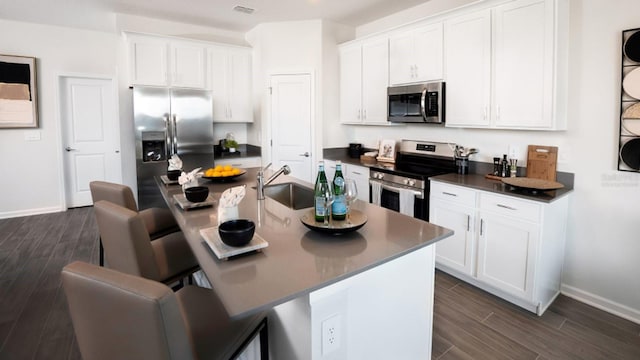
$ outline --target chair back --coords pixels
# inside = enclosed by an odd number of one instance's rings
[[[105,257],[110,268],[129,274],[153,280],[160,281],[161,277],[150,238],[142,218],[137,212],[104,200],[100,200],[94,204],[94,209],[98,226],[104,249]]]
[[[195,359],[194,354],[182,313],[175,294],[164,284],[86,263],[77,261],[64,267],[61,276],[77,341],[83,360],[117,359]]]
[[[139,211],[132,191],[130,187],[124,185],[101,181],[92,181],[90,184],[90,188],[92,199],[94,204],[101,200],[105,200],[134,211]]]

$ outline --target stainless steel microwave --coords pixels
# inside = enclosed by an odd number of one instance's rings
[[[428,123],[441,124],[445,122],[445,82],[430,82],[412,85],[388,87],[388,121],[396,123]]]

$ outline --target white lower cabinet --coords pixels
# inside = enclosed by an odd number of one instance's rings
[[[349,164],[342,163],[341,165],[344,178],[355,180],[358,193],[358,199],[369,203],[369,171],[367,167],[349,163]],[[325,170],[325,174],[329,182],[332,181],[334,177],[336,168],[336,161],[327,159],[324,159]]]
[[[261,167],[261,157],[238,157],[236,158],[225,158],[215,159],[215,165],[230,165],[237,168],[242,168]]]
[[[430,196],[430,222],[454,230],[454,235],[436,244],[436,266],[440,269],[539,315],[543,313],[559,293],[565,242],[568,195],[549,203],[523,199],[432,181]]]

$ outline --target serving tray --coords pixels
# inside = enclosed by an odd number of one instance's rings
[[[335,220],[330,220],[329,224],[325,225],[321,222],[315,222],[315,209],[310,209],[300,218],[301,222],[308,228],[320,232],[333,235],[337,235],[354,231],[359,229],[367,223],[367,216],[363,213],[357,210],[350,210],[350,223],[346,220],[337,221]]]
[[[170,180],[167,175],[161,175],[160,178],[162,182],[166,185],[171,185],[178,184],[178,180]]]
[[[225,260],[231,257],[253,251],[258,251],[268,246],[268,242],[264,240],[261,236],[255,233],[251,241],[246,245],[242,247],[235,247],[229,246],[223,243],[219,236],[218,227],[213,227],[200,229],[200,233],[206,243],[218,258],[219,259]]]
[[[172,196],[176,201],[179,206],[184,210],[197,209],[195,208],[209,207],[214,205],[215,201],[212,194],[210,193],[205,201],[197,203],[191,202],[187,200],[184,194],[177,194]]]

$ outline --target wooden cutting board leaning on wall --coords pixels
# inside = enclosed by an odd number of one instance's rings
[[[526,170],[527,177],[552,181],[556,181],[556,172],[558,148],[553,146],[548,146],[528,145],[527,167]]]

